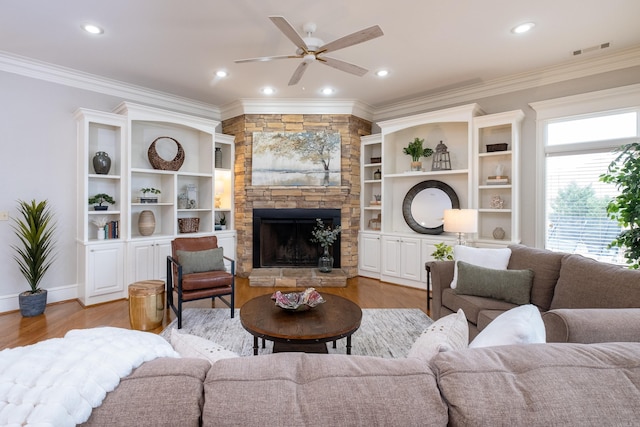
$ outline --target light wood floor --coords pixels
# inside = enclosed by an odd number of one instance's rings
[[[44,314],[33,318],[23,318],[19,312],[0,314],[0,349],[28,345],[45,339],[63,337],[69,330],[105,326],[130,328],[127,299],[84,308],[77,300],[48,305]],[[385,283],[372,279],[360,277],[348,280],[348,285],[343,288],[322,288],[317,291],[335,294],[351,300],[363,308],[418,308],[429,314],[426,309],[426,291],[422,290]],[[236,278],[236,309],[252,298],[267,293],[273,293],[276,288],[266,287],[249,287],[248,279]],[[162,327],[151,332],[160,333],[175,317],[171,310],[167,310]],[[209,299],[184,304],[188,307],[209,307],[211,303]],[[220,302],[216,299],[216,307],[227,307]],[[293,288],[278,288],[282,291],[293,291]]]

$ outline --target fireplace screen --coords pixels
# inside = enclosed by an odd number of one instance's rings
[[[316,218],[322,219],[324,223],[332,228],[340,224],[340,209],[258,209],[254,210],[253,263],[253,268],[270,267],[315,267],[322,252],[322,248],[316,243],[311,243],[312,231],[316,224]],[[340,267],[340,244],[339,237],[331,249],[334,260],[334,267]]]

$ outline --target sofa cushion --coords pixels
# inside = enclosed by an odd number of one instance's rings
[[[487,268],[502,269],[506,269],[510,258],[511,252],[510,248],[491,249],[493,248],[478,248],[461,245],[456,245],[454,248],[454,259],[456,263],[454,270],[454,277],[451,283],[451,288],[455,290],[457,283],[458,270],[457,263],[459,261],[463,261],[475,265],[483,266]]]
[[[556,309],[541,314],[545,325],[547,336],[547,342],[597,343],[602,342],[640,342],[640,308],[625,308],[601,309]]]
[[[512,270],[532,269],[534,272],[534,276],[531,290],[530,301],[544,311],[550,308],[554,293],[554,289],[559,278],[562,258],[568,254],[536,248],[533,248],[522,245],[510,245],[511,255],[507,269],[514,269]]]
[[[434,355],[440,352],[456,350],[461,350],[467,348],[469,340],[469,330],[464,312],[460,309],[457,313],[446,316],[434,322],[426,329],[422,333],[416,340],[408,353],[407,357],[416,357],[426,361],[430,360]]]
[[[520,305],[529,303],[532,281],[534,274],[531,269],[521,270],[500,270],[487,268],[467,263],[463,261],[457,261],[458,275],[457,285],[455,292],[459,294],[472,295],[493,298]]]
[[[550,309],[565,308],[640,308],[640,271],[632,270],[619,266],[596,261],[579,255],[570,255],[562,258],[562,266]]]
[[[204,388],[203,383],[211,363],[201,359],[159,358],[143,364],[131,374],[123,379],[115,390],[107,394],[101,406],[93,409],[91,416],[83,426],[102,426],[106,427],[119,426],[199,426],[204,398]]]
[[[501,314],[492,322],[478,334],[478,336],[469,344],[469,348],[474,348],[518,344],[546,343],[545,327],[538,308],[531,304],[526,304],[509,310]]]
[[[175,252],[182,267],[182,271],[183,275],[194,273],[206,272],[218,270],[225,270],[225,267],[223,257],[223,248],[216,248],[199,251],[185,251],[179,250]]]
[[[429,366],[418,358],[385,359],[372,357],[329,354],[325,355],[298,353],[278,353],[269,355],[221,360],[212,366],[205,382],[205,406],[203,410],[203,425],[226,425],[231,424],[240,426],[259,425],[348,425],[352,426],[387,425],[447,425],[447,409],[436,386],[435,377]]]
[[[638,360],[640,343],[610,343],[606,344],[536,344],[524,346],[506,346],[467,350],[463,352],[447,352],[436,355],[430,363],[436,375],[442,396],[448,404],[450,425],[494,426],[499,425],[527,426],[560,425],[637,425],[640,405],[640,364]]]
[[[467,295],[462,295],[458,294],[453,290],[449,288],[443,290],[442,295],[442,305],[453,312],[457,312],[457,310],[461,309],[463,310],[468,321],[476,325],[478,324],[478,319],[479,313],[483,310],[499,310],[506,311],[518,306],[517,305],[496,299]]]
[[[507,310],[481,310],[478,315],[477,323],[477,327],[480,332],[485,328],[494,320],[500,315]]]

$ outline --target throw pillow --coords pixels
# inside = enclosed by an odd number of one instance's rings
[[[472,264],[489,268],[505,270],[509,262],[511,251],[509,248],[492,249],[493,248],[477,248],[460,245],[456,245],[454,248],[454,259],[456,263],[454,270],[454,277],[451,284],[451,288],[455,289],[457,285],[458,270],[457,263],[459,261],[463,261]]]
[[[503,313],[497,317],[484,329],[479,333],[473,341],[469,344],[469,348],[475,348],[506,345],[519,344],[546,343],[546,333],[543,321],[540,313],[537,307],[531,304],[527,304],[514,308]]]
[[[170,337],[170,342],[174,349],[182,358],[198,358],[207,360],[212,364],[219,360],[229,358],[240,357],[237,353],[226,349],[218,344],[204,338],[189,334],[181,333],[176,329],[172,329]]]
[[[218,248],[199,251],[184,251],[178,250],[176,252],[180,265],[182,265],[182,274],[187,274],[217,270],[226,270],[223,258],[223,248]]]
[[[436,321],[426,329],[422,333],[413,344],[409,352],[407,357],[415,357],[428,361],[434,356],[440,352],[465,349],[468,344],[468,336],[469,332],[466,317],[462,309],[459,309],[457,313],[446,316]]]
[[[506,301],[514,304],[521,305],[530,303],[530,297],[534,274],[533,270],[529,269],[523,270],[499,270],[482,267],[467,263],[463,261],[458,261],[458,275],[457,286],[454,291],[459,294],[471,295],[492,298]]]

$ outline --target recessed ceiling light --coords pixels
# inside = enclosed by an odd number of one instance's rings
[[[535,25],[536,24],[532,22],[529,22],[518,25],[512,29],[512,33],[519,34],[525,33],[531,30]]]
[[[100,27],[96,25],[92,24],[85,24],[81,26],[83,30],[91,34],[103,34],[104,30]]]
[[[321,93],[325,95],[330,95],[334,93],[335,91],[335,90],[329,87],[328,87],[321,89]]]
[[[227,72],[223,70],[220,70],[216,72],[216,76],[222,78],[229,76]]]
[[[376,76],[381,77],[386,77],[389,73],[389,71],[385,69],[381,69],[376,72]]]
[[[261,89],[261,92],[266,95],[270,95],[274,93],[275,93],[275,89],[271,87],[263,87],[265,88]]]

